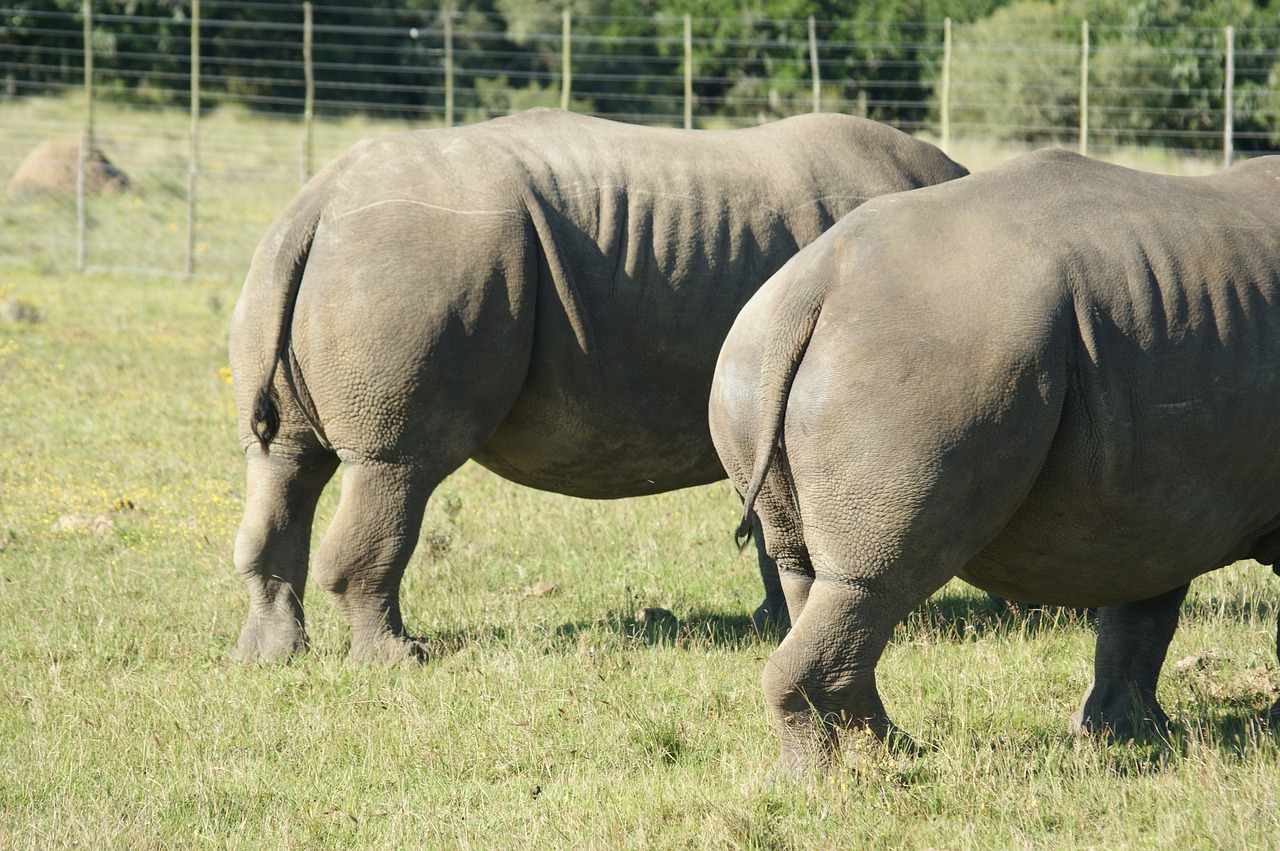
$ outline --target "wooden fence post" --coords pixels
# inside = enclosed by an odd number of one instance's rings
[[[200,0],[191,0],[190,104],[191,118],[188,181],[187,252],[186,257],[185,276],[189,279],[193,277],[195,268],[196,228],[196,205],[197,181],[199,169],[198,143],[200,100]]]
[[[444,42],[445,99],[445,126],[450,129],[454,123],[454,75],[453,52],[453,19],[454,11],[450,8],[446,8],[443,12]]]
[[[1088,155],[1088,113],[1089,43],[1089,25],[1087,20],[1081,22],[1081,37],[1082,41],[1079,110],[1079,151],[1081,155]]]
[[[1231,166],[1233,161],[1233,123],[1234,101],[1234,26],[1226,26],[1225,31],[1226,48],[1225,53],[1224,110],[1223,150],[1223,160],[1224,168]]]
[[[307,0],[303,5],[304,20],[303,25],[303,63],[305,90],[304,95],[303,134],[300,183],[305,184],[313,170],[314,140],[313,118],[314,108],[314,73],[312,57],[313,39],[313,9],[311,1]]]
[[[940,119],[940,146],[944,153],[948,152],[950,141],[950,101],[951,79],[952,45],[952,30],[950,17],[945,17],[943,24],[943,54],[941,74]]]
[[[568,110],[570,101],[571,83],[571,13],[567,8],[563,11],[562,20],[562,76],[561,109]]]
[[[692,129],[692,51],[691,14],[685,13],[684,19],[684,129]]]
[[[815,21],[813,16],[808,17],[808,34],[810,58],[812,86],[813,113],[821,112],[821,85]]]
[[[77,272],[84,273],[87,263],[87,249],[86,172],[88,156],[93,143],[94,105],[92,27],[92,11],[91,0],[82,0],[83,31],[83,65],[85,100],[85,124],[82,131],[78,153],[76,194],[77,202]]]

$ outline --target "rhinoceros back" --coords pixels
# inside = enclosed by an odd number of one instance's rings
[[[743,131],[686,131],[636,127],[550,110],[535,110],[469,127],[393,134],[360,142],[313,181],[264,241],[242,300],[274,308],[277,319],[249,322],[239,339],[256,354],[241,356],[270,390],[274,365],[285,353],[297,355],[286,375],[314,392],[300,406],[340,449],[383,457],[412,451],[412,415],[362,398],[363,423],[336,423],[347,388],[373,387],[380,371],[396,375],[441,367],[431,315],[447,315],[473,342],[494,318],[530,324],[528,350],[508,354],[528,363],[517,399],[473,457],[511,480],[580,496],[611,497],[657,492],[722,477],[706,425],[706,408],[715,357],[738,309],[774,271],[846,213],[871,197],[957,178],[966,172],[935,148],[876,122],[838,115],[802,116]],[[376,334],[394,362],[372,363],[375,353],[342,354],[324,340],[334,334]],[[321,211],[312,232],[318,248],[312,257],[294,236],[307,233],[286,220],[302,208]],[[359,372],[341,388],[327,387],[340,369]],[[294,296],[300,300],[296,320],[287,311]]]
[[[839,115],[803,116],[748,130],[694,132],[624,127],[610,122],[543,112],[506,120],[511,127],[537,125],[539,144],[511,150],[527,177],[527,202],[540,250],[538,333],[525,393],[477,459],[515,481],[583,496],[614,496],[661,491],[713,480],[723,475],[710,440],[705,414],[716,353],[741,305],[784,263],[848,212],[870,198],[958,177],[966,172],[934,148],[878,123]]]

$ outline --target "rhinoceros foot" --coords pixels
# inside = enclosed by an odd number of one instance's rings
[[[400,635],[384,634],[376,637],[354,638],[347,656],[348,664],[356,665],[389,666],[404,663],[422,663],[428,661],[432,654],[432,649],[426,640]]]
[[[251,617],[244,627],[235,646],[229,654],[231,661],[243,663],[284,663],[308,649],[308,641],[304,630],[296,620],[285,623],[268,624],[264,618]]]
[[[1153,732],[1161,736],[1167,735],[1170,728],[1170,719],[1155,699],[1149,696],[1141,697],[1131,690],[1108,690],[1103,694],[1095,687],[1087,694],[1083,706],[1070,718],[1069,731],[1077,735],[1095,734],[1121,741],[1127,741]]]

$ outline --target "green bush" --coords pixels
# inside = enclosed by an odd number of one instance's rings
[[[1184,0],[1133,4],[1104,0],[1028,0],[1000,9],[981,21],[956,27],[951,68],[951,119],[959,134],[971,127],[997,139],[1040,143],[1074,137],[1080,127],[1081,22],[1090,23],[1088,127],[1091,141],[1107,144],[1143,143],[1190,149],[1212,149],[1221,146],[1225,103],[1225,26],[1235,26],[1235,101],[1233,113],[1235,147],[1251,151],[1273,147],[1280,138],[1280,121],[1275,112],[1277,59],[1280,54],[1280,32],[1255,4],[1243,2],[1218,3],[1209,8]]]

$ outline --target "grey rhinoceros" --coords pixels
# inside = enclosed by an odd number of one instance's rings
[[[724,478],[705,421],[714,356],[739,308],[784,261],[867,198],[952,179],[967,172],[935,148],[876,122],[838,115],[808,115],[740,131],[694,131],[642,128],[550,110],[533,111],[464,128],[392,134],[360,142],[316,176],[274,223],[255,253],[232,323],[230,351],[240,441],[247,455],[248,499],[235,547],[235,565],[249,587],[249,616],[232,655],[240,660],[284,660],[306,646],[302,605],[313,516],[319,494],[341,461],[344,467],[339,507],[314,560],[315,574],[352,628],[351,660],[395,659],[418,652],[403,630],[398,591],[428,497],[441,480],[470,457],[513,482],[581,497],[612,498],[656,493]],[[764,612],[785,609],[775,574]]]
[[[897,738],[875,686],[875,666],[897,622],[953,576],[1010,599],[1100,607],[1094,680],[1070,726],[1128,736],[1145,719],[1168,724],[1155,696],[1157,680],[1190,580],[1241,558],[1273,564],[1280,558],[1280,271],[1280,157],[1258,158],[1211,177],[1179,178],[1133,171],[1048,149],[949,184],[875,199],[849,215],[783,267],[740,312],[718,359],[710,403],[711,434],[731,480],[760,520],[768,552],[778,563],[793,627],[766,664],[762,685],[782,743],[782,769],[805,772],[830,766],[841,727]]]

